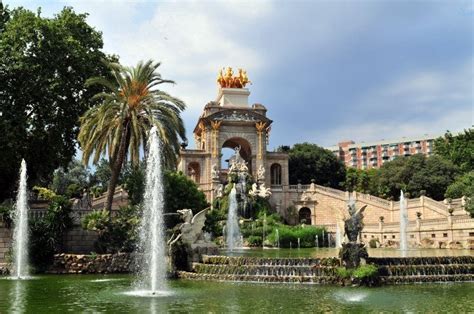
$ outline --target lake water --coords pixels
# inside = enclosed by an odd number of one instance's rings
[[[442,312],[463,313],[474,311],[474,283],[446,283],[388,286],[373,288],[359,288],[311,285],[240,283],[175,280],[169,281],[169,295],[160,297],[141,297],[126,295],[131,289],[133,279],[131,275],[110,275],[106,276],[86,275],[45,275],[22,281],[0,279],[0,313],[58,313],[63,312],[114,313],[224,313],[297,313],[334,312],[387,312],[410,313]]]

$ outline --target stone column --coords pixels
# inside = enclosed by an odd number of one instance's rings
[[[264,131],[266,127],[266,123],[261,121],[255,123],[255,125],[257,132],[257,143],[256,162],[255,169],[252,170],[257,172],[260,167],[260,166],[264,166],[263,157],[263,151],[265,146],[264,144],[264,140],[266,143],[266,139],[262,136],[264,136]]]
[[[416,221],[417,237],[417,242],[420,246],[421,244],[421,215],[417,217]]]

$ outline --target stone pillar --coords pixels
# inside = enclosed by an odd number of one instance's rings
[[[379,222],[379,241],[381,245],[383,242],[383,235],[384,231],[383,228],[384,222],[383,224],[383,219],[380,219]]]
[[[417,242],[420,246],[421,244],[421,217],[417,217],[416,221],[417,237]]]
[[[256,169],[253,170],[257,172],[261,165],[262,166],[264,167],[263,157],[264,153],[264,149],[266,148],[266,145],[264,145],[264,140],[266,143],[266,139],[264,137],[264,131],[266,127],[266,122],[265,122],[260,121],[255,123],[255,125],[257,132],[257,142],[256,163]]]
[[[452,214],[449,214],[447,217],[449,233],[449,236],[450,242],[453,241],[454,241],[453,232],[453,227]]]

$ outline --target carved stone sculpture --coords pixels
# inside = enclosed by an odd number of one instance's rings
[[[216,180],[217,179],[218,181],[219,177],[219,170],[217,164],[213,164],[211,172],[212,179]]]
[[[358,267],[362,259],[368,258],[368,254],[364,244],[357,242],[358,238],[364,226],[363,221],[363,213],[368,205],[366,205],[357,210],[356,211],[355,204],[350,205],[348,205],[348,209],[349,217],[344,220],[344,230],[346,235],[349,242],[347,243],[343,243],[340,251],[339,256],[342,260],[344,264],[347,268],[354,268]]]
[[[202,230],[205,224],[206,216],[207,209],[202,210],[193,217],[192,209],[184,209],[176,211],[181,215],[181,217],[185,222],[179,227],[180,234],[176,236],[174,234],[168,243],[171,247],[177,240],[181,239],[185,243],[190,245],[195,243],[202,238]]]
[[[263,165],[260,165],[260,166],[257,171],[257,180],[262,181],[264,181],[265,177],[265,169]]]

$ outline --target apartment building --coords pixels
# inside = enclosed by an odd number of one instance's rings
[[[429,135],[425,134],[424,136],[411,138],[404,137],[399,139],[389,140],[384,140],[373,142],[364,142],[356,143],[350,140],[341,142],[337,145],[325,148],[334,153],[339,159],[343,161],[347,167],[362,169],[378,168],[388,161],[392,160],[398,156],[408,156],[416,154],[423,154],[428,156],[432,154],[433,150],[433,141],[440,136]]]

